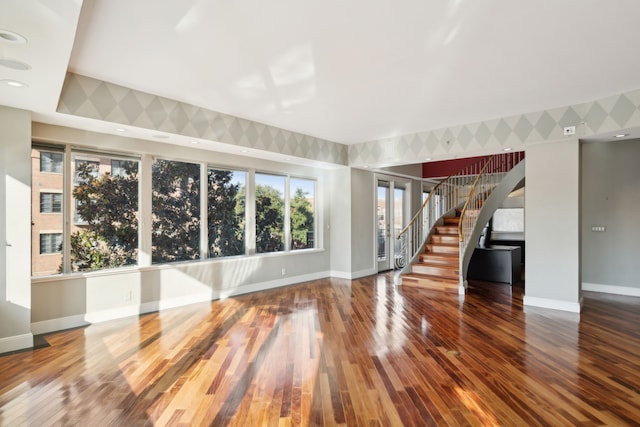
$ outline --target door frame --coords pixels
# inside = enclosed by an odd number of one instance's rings
[[[391,175],[380,174],[376,173],[374,176],[374,206],[373,213],[374,217],[373,244],[373,254],[377,272],[392,270],[396,268],[394,259],[396,255],[394,229],[393,231],[395,213],[393,208],[395,201],[395,188],[404,188],[402,207],[402,224],[405,226],[410,218],[411,206],[411,185],[412,181],[409,179]],[[380,181],[388,184],[388,202],[386,207],[387,223],[389,235],[385,242],[389,242],[386,252],[386,260],[380,261],[378,257],[378,247],[379,243],[378,234],[378,190]]]

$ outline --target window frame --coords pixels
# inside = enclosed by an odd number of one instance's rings
[[[245,257],[249,254],[248,235],[248,201],[249,197],[248,184],[250,177],[249,171],[242,168],[233,168],[228,166],[224,167],[215,165],[207,164],[205,168],[207,177],[206,184],[207,192],[205,200],[206,210],[205,214],[207,227],[206,234],[206,241],[203,246],[206,248],[203,259],[222,259],[234,257]],[[243,238],[243,253],[241,254],[232,255],[212,256],[211,253],[211,245],[210,241],[208,216],[210,207],[208,203],[209,196],[208,192],[209,188],[208,174],[209,170],[224,171],[235,173],[242,173],[244,176],[244,216],[243,220],[244,224],[242,228]]]
[[[296,249],[292,248],[289,250],[297,252],[301,251],[317,249],[318,247],[318,205],[317,201],[318,185],[318,180],[314,178],[303,177],[295,175],[288,176],[289,188],[289,215],[291,209],[290,205],[291,195],[291,180],[310,181],[313,183],[313,195],[314,200],[313,207],[313,227],[312,231],[313,235],[313,246],[311,247],[300,248]],[[293,239],[293,230],[290,230],[291,235],[289,239],[290,243]],[[289,218],[289,223],[291,222]]]
[[[276,171],[217,164],[181,158],[156,157],[151,154],[116,153],[105,150],[96,150],[64,144],[43,144],[33,141],[32,148],[48,154],[48,158],[62,159],[62,172],[53,172],[63,175],[63,187],[59,192],[47,190],[44,192],[58,194],[44,197],[62,198],[61,208],[63,216],[63,231],[54,233],[62,237],[45,237],[49,239],[61,239],[63,251],[50,253],[62,254],[63,261],[59,275],[83,274],[130,267],[139,268],[146,268],[165,264],[197,262],[205,260],[223,261],[229,258],[239,258],[270,255],[285,255],[319,249],[322,245],[322,236],[318,235],[322,219],[320,214],[321,204],[319,177],[314,175],[280,173]],[[137,262],[119,267],[109,267],[92,270],[72,271],[72,264],[70,248],[71,236],[78,226],[82,227],[87,225],[86,221],[79,222],[74,204],[79,202],[73,195],[73,190],[79,183],[75,167],[82,162],[90,162],[96,165],[96,178],[107,172],[114,172],[114,162],[135,161],[138,165],[138,204],[137,209],[138,221]],[[199,225],[200,243],[197,249],[199,255],[192,259],[152,261],[153,233],[151,225],[143,226],[146,222],[152,223],[153,215],[153,163],[158,160],[184,163],[199,167],[200,172],[199,213]],[[209,251],[208,204],[208,170],[228,171],[243,174],[245,204],[244,221],[244,252],[236,255],[212,256]],[[278,250],[259,253],[256,249],[256,190],[258,185],[268,185],[281,190],[282,206],[282,234],[283,242]],[[292,243],[291,202],[294,196],[290,191],[296,187],[296,180],[311,183],[313,194],[313,242],[311,246],[302,248],[294,248]],[[272,177],[278,179],[278,184],[260,183],[261,176]],[[61,240],[50,240],[51,245]]]

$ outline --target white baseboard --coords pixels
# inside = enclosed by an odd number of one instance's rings
[[[38,335],[47,333],[89,325],[90,323],[85,320],[85,315],[75,315],[71,316],[31,323],[31,330],[34,335]]]
[[[84,317],[88,323],[95,323],[118,319],[132,316],[136,316],[140,314],[139,307],[136,303],[136,305],[129,305],[112,309],[96,311],[87,313]]]
[[[329,272],[330,276],[330,277],[344,279],[350,280],[352,279],[352,275],[350,272],[338,271],[332,270]]]
[[[296,276],[288,277],[281,279],[257,283],[230,289],[221,290],[216,298],[225,298],[238,295],[271,289],[294,284],[331,277],[330,271],[325,271],[323,272],[319,272]]]
[[[26,334],[18,335],[4,338],[0,338],[0,354],[24,349],[32,348],[34,344],[32,332]]]
[[[582,291],[588,291],[620,295],[629,296],[640,297],[640,288],[616,286],[583,282],[582,285]]]
[[[193,304],[205,302],[209,302],[217,298],[210,293],[201,293],[199,294],[193,294],[180,297],[164,299],[160,301],[155,301],[142,303],[139,308],[139,314],[149,313]]]
[[[567,301],[550,299],[526,296],[526,294],[523,299],[523,305],[526,306],[537,307],[551,309],[565,311],[576,313],[580,313],[582,305],[582,297],[579,302],[571,302]]]
[[[372,269],[367,269],[358,271],[351,273],[351,280],[353,280],[364,277],[374,275],[378,273],[376,269],[374,268],[370,268]]]
[[[325,271],[269,281],[208,293],[195,294],[143,303],[139,305],[129,305],[112,309],[92,312],[84,314],[46,320],[32,323],[31,328],[33,334],[41,334],[53,332],[126,317],[194,304],[254,292],[330,277],[330,272]],[[2,351],[2,340],[0,340],[0,353],[13,350]],[[31,341],[28,347],[33,347],[32,334]]]

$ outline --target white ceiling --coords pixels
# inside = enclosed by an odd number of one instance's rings
[[[354,143],[580,103],[640,88],[640,57],[637,46],[640,37],[640,2],[636,0],[548,0],[528,1],[498,0],[400,1],[380,0],[320,1],[278,0],[269,2],[258,0],[0,0],[0,28],[21,33],[30,41],[20,47],[0,40],[0,56],[30,63],[31,70],[19,71],[0,66],[0,79],[13,78],[28,82],[29,88],[0,87],[0,104],[33,110],[40,121],[73,123],[54,112],[66,70],[158,95],[337,142]],[[77,118],[80,127],[92,127],[91,122]]]

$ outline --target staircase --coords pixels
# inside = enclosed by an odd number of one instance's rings
[[[501,188],[497,197],[506,197],[503,187],[511,185],[511,180],[519,175],[509,173],[518,166],[517,171],[524,179],[524,163],[520,164],[524,157],[523,152],[512,152],[489,156],[469,165],[438,183],[432,190],[420,209],[405,228],[397,236],[401,249],[396,264],[402,266],[400,283],[405,286],[452,291],[463,293],[466,287],[466,272],[471,254],[480,233],[476,226],[479,220],[484,224],[488,221],[492,213],[482,208],[496,188]],[[510,176],[503,186],[499,185],[505,176]]]
[[[436,225],[424,249],[424,253],[420,254],[417,262],[411,265],[411,272],[402,276],[402,285],[409,286],[458,292],[459,284],[459,237],[458,233],[460,217],[460,210],[456,210],[457,217],[443,217],[443,225]]]

